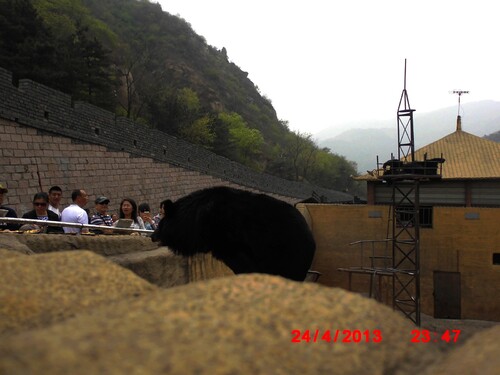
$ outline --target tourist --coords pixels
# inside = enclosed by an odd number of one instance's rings
[[[88,219],[88,215],[84,208],[88,202],[88,196],[85,190],[77,189],[72,192],[72,199],[73,203],[62,211],[61,218],[62,223],[63,222],[85,224],[89,223]],[[84,233],[88,233],[88,228],[72,227],[64,227],[64,232],[73,234]]]
[[[0,183],[0,216],[6,217],[17,218],[17,214],[14,209],[11,208],[6,206],[2,205],[6,194],[7,194],[8,190],[5,186],[5,185]],[[0,222],[0,230],[16,230],[19,228],[19,224],[15,223],[10,223]]]
[[[159,213],[153,217],[154,223],[155,223],[155,227],[158,228],[159,224],[159,223],[161,220],[165,215],[164,207],[165,205],[165,201],[160,202],[160,206]]]
[[[145,229],[144,223],[142,219],[138,214],[138,210],[136,202],[130,198],[124,198],[120,204],[119,219],[129,219],[133,221],[130,228],[139,229]],[[115,225],[120,221],[119,220],[113,224]]]
[[[40,193],[36,193],[33,199],[33,210],[26,212],[22,217],[26,219],[31,219],[47,221],[60,221],[59,216],[55,212],[48,210],[49,201],[49,197],[47,193],[43,192],[38,192]],[[37,225],[42,233],[64,233],[63,229],[60,227],[37,224]]]
[[[154,230],[156,229],[156,225],[150,213],[150,207],[148,203],[141,203],[138,207],[140,217],[141,217],[144,223],[145,229],[150,230]]]
[[[58,186],[52,186],[49,190],[48,196],[49,198],[49,203],[48,210],[49,210],[57,214],[59,218],[61,218],[61,214],[62,208],[60,204],[62,196],[62,189]]]
[[[90,220],[90,224],[94,225],[107,226],[113,226],[113,222],[112,218],[108,213],[108,206],[110,201],[107,197],[103,196],[99,196],[95,201],[95,209],[96,213],[92,216]],[[98,229],[94,229],[91,231],[98,234],[105,233],[112,233],[112,231],[103,231]]]

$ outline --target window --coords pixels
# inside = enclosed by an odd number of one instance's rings
[[[493,253],[493,258],[492,256],[493,265],[500,265],[500,253]]]
[[[413,226],[412,223],[415,214],[414,211],[414,207],[405,205],[401,205],[397,207],[397,214],[398,218],[397,222],[398,226]],[[420,206],[419,223],[420,227],[425,228],[432,228],[433,224],[433,206]]]
[[[420,226],[426,228],[432,228],[433,224],[433,207],[431,206],[421,206],[420,209],[420,215],[419,220],[420,218]]]

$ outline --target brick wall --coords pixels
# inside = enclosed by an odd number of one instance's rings
[[[53,185],[60,185],[63,190],[63,205],[69,205],[71,190],[79,188],[85,189],[90,195],[90,208],[96,196],[104,195],[111,199],[110,211],[117,211],[120,200],[125,197],[131,197],[139,203],[146,201],[156,210],[160,202],[167,198],[176,199],[188,193],[209,186],[222,185],[245,188],[236,184],[197,171],[189,170],[166,163],[157,162],[151,158],[135,157],[126,152],[108,150],[103,146],[75,142],[68,138],[48,133],[44,134],[35,129],[0,119],[1,149],[1,159],[0,168],[2,181],[6,181],[9,191],[4,202],[17,211],[19,215],[32,209],[31,203],[33,195],[41,190],[47,191]],[[276,196],[292,202],[294,198]]]
[[[87,103],[75,102],[67,95],[29,80],[20,80],[18,87],[13,86],[11,73],[0,67],[0,181],[5,181],[12,190],[9,194],[9,203],[20,211],[24,210],[32,195],[38,188],[38,173],[45,189],[53,184],[61,185],[67,193],[74,188],[84,187],[92,194],[106,194],[115,201],[128,194],[139,201],[148,200],[155,205],[167,196],[175,198],[199,188],[216,185],[232,185],[263,192],[291,201],[297,201],[311,197],[314,192],[332,202],[351,201],[353,196],[304,183],[289,181],[257,172],[202,148],[188,143],[162,132],[143,126]]]

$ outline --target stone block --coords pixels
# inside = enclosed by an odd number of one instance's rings
[[[187,284],[189,281],[188,262],[187,258],[176,255],[167,248],[163,247],[155,250],[111,256],[108,259],[134,272],[135,274],[151,283],[164,288],[180,285]]]
[[[272,276],[254,274],[215,279],[158,291],[139,298],[113,302],[52,326],[0,339],[0,373],[17,374],[125,374],[357,374],[395,374],[422,373],[424,368],[442,357],[429,346],[412,344],[410,332],[414,327],[409,321],[385,306],[344,290],[307,283],[299,283]],[[350,337],[343,331],[356,331],[363,332],[361,342],[342,342]],[[331,333],[331,341],[339,330],[336,343],[320,340],[328,329]],[[380,331],[381,342],[373,342],[375,329]],[[310,330],[310,340],[304,337],[306,330]]]
[[[221,261],[213,257],[211,253],[201,253],[187,258],[188,263],[189,281],[192,282],[202,281],[220,277],[234,276],[234,272]]]
[[[19,241],[19,234],[11,232],[0,232],[0,248],[6,249],[11,252],[18,252],[22,254],[31,255],[35,254],[27,245]]]
[[[75,251],[8,258],[0,260],[0,330],[0,334],[10,334],[34,328],[44,327],[71,317],[85,310],[94,308],[99,305],[108,304],[113,301],[136,297],[155,291],[157,287],[138,277],[130,271],[123,268],[100,256],[87,251]]]
[[[18,234],[17,238],[19,242],[25,245],[35,253],[42,253],[59,251],[78,250],[80,249],[89,250],[101,255],[107,256],[153,250],[158,248],[158,244],[151,241],[150,237],[127,235],[108,235],[86,236],[82,235],[78,236],[71,235],[51,234]]]
[[[445,374],[470,374],[495,375],[499,373],[500,365],[500,344],[498,339],[500,336],[500,325],[499,325],[477,333],[468,340],[461,346],[448,352],[440,361],[437,361],[425,371],[424,375]]]
[[[28,255],[17,251],[13,251],[8,249],[2,248],[0,246],[0,261],[6,259],[18,257],[22,257],[24,255]]]

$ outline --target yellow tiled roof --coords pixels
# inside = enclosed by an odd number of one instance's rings
[[[444,157],[445,161],[442,165],[442,179],[475,179],[500,178],[500,143],[476,136],[458,129],[454,132],[438,140],[415,151],[415,160],[420,161],[424,160],[424,155],[427,154],[427,159]],[[367,174],[360,176],[354,178],[363,181],[377,180],[377,176],[375,172],[374,176]],[[379,171],[381,176],[383,171]]]
[[[454,132],[438,140],[415,151],[415,160],[424,160],[424,154],[427,153],[427,159],[444,156],[445,161],[442,167],[442,179],[464,179],[500,178],[500,143],[476,136],[460,130]]]

